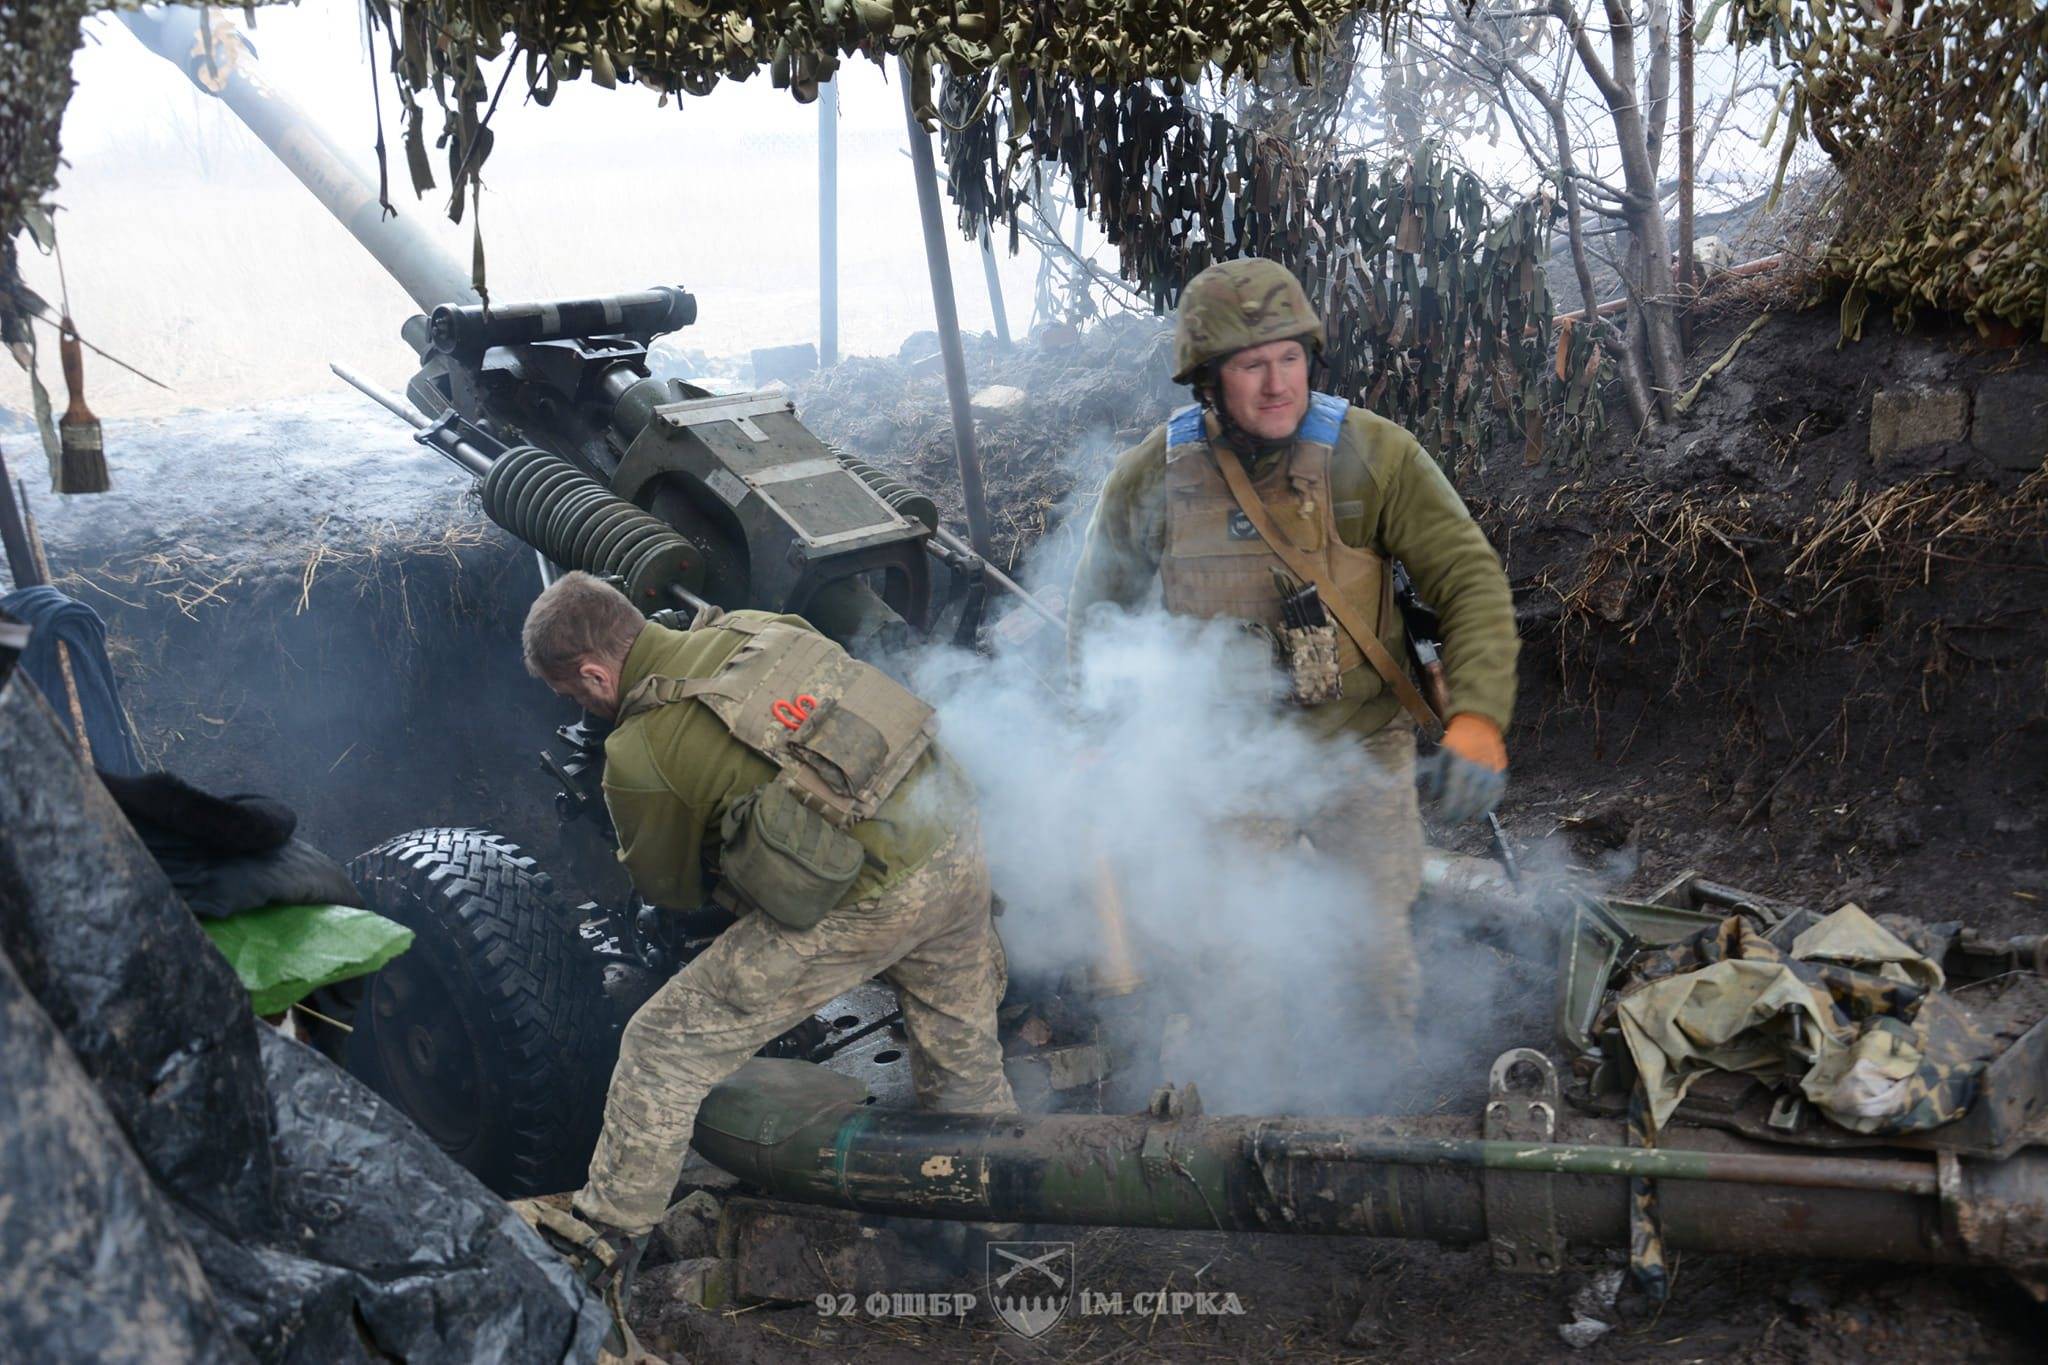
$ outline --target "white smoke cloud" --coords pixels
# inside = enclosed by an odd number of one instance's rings
[[[983,660],[953,652],[926,654],[913,669],[913,687],[939,708],[942,744],[975,780],[995,888],[1007,907],[1000,926],[1014,974],[1080,986],[1101,951],[1100,895],[1112,879],[1149,984],[1131,1024],[1140,1049],[1125,1060],[1144,1065],[1147,1040],[1169,1035],[1163,1079],[1198,1084],[1211,1112],[1364,1112],[1416,1057],[1393,1044],[1371,986],[1382,926],[1400,910],[1374,904],[1362,873],[1293,833],[1338,813],[1353,794],[1391,780],[1356,742],[1318,738],[1278,700],[1283,686],[1264,643],[1233,624],[1171,616],[1157,609],[1109,614],[1083,638],[1069,686],[1059,690],[1051,633]],[[1447,1035],[1434,1025],[1423,1042],[1433,1055]]]

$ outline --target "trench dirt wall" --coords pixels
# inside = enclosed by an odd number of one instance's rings
[[[520,668],[517,632],[538,581],[534,557],[482,516],[464,476],[346,397],[272,408],[107,423],[116,491],[91,499],[31,494],[58,584],[107,619],[111,655],[146,758],[213,790],[272,793],[300,811],[302,835],[343,860],[403,830],[429,825],[487,824],[555,862],[563,860],[549,781],[536,757],[553,728],[576,717]]]
[[[1512,817],[1523,838],[1555,831],[1583,852],[1624,849],[1650,883],[1689,864],[1825,909],[1853,898],[1868,909],[1956,919],[2005,932],[2038,932],[2048,869],[2048,507],[2048,352],[2038,345],[1989,345],[1972,331],[1931,319],[1908,335],[1873,320],[1862,341],[1841,345],[1833,308],[1799,311],[1734,298],[1697,326],[1690,375],[1737,349],[1684,416],[1653,440],[1612,430],[1582,464],[1528,468],[1507,448],[1457,470],[1458,483],[1503,554],[1516,590],[1524,647]]]

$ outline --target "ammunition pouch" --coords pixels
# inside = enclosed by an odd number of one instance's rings
[[[867,855],[859,841],[811,808],[779,777],[731,804],[722,817],[720,867],[723,883],[735,910],[759,910],[791,929],[808,930],[839,904],[857,879]]]
[[[736,911],[758,909],[791,928],[807,930],[838,904],[858,878],[867,853],[847,829],[873,816],[930,748],[935,724],[931,708],[877,669],[851,658],[825,637],[779,622],[727,617],[702,627],[745,635],[747,642],[708,678],[647,677],[621,702],[619,724],[659,707],[687,700],[699,701],[739,741],[776,766],[776,777],[730,805],[721,818],[721,903]]]
[[[1344,694],[1336,625],[1327,623],[1316,627],[1282,627],[1275,633],[1280,665],[1288,677],[1291,701],[1300,706],[1310,707],[1337,700]]]

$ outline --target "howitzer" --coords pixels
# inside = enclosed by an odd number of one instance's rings
[[[543,580],[571,568],[611,578],[648,614],[705,605],[798,613],[853,652],[877,661],[943,623],[958,641],[976,638],[987,584],[1022,593],[944,530],[931,499],[817,439],[781,393],[721,394],[657,372],[653,342],[696,321],[697,299],[667,285],[600,297],[483,305],[464,271],[403,214],[382,202],[378,183],[260,73],[251,46],[225,17],[169,7],[121,15],[131,32],[241,119],[400,284],[417,310],[398,330],[419,361],[401,399],[354,382],[474,478],[486,514],[538,553]],[[323,1043],[487,1181],[507,1192],[544,1192],[576,1183],[589,1153],[621,1022],[660,982],[710,942],[729,916],[661,911],[613,886],[590,888],[580,916],[555,903],[552,885],[518,849],[486,830],[463,826],[410,831],[356,858],[350,872],[371,902],[415,931],[415,947],[353,995],[323,996],[321,1013],[354,1031],[321,1035]],[[543,755],[561,814],[612,834],[596,791],[605,725],[588,718],[556,731],[572,752]],[[885,1053],[871,1026],[894,1006],[885,994],[835,1006],[781,1042],[779,1051],[815,1058],[855,1045]]]

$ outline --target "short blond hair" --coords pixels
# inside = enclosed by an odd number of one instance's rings
[[[623,593],[599,578],[581,571],[566,572],[538,595],[527,613],[522,632],[523,657],[528,673],[547,682],[562,681],[572,677],[583,661],[594,660],[615,668],[622,665],[647,620]]]

